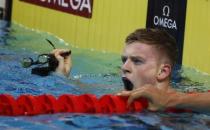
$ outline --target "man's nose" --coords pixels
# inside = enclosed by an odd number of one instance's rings
[[[123,63],[121,68],[123,73],[125,74],[126,73],[130,73],[131,71],[131,63],[129,59],[127,60]]]

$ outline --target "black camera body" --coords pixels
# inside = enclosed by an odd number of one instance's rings
[[[31,73],[34,74],[41,76],[48,76],[50,73],[55,71],[59,64],[59,63],[55,56],[53,55],[55,54],[48,54],[48,66],[42,67],[36,67],[32,69]],[[65,58],[67,56],[71,55],[71,51],[66,51],[68,52],[65,52],[61,54],[60,55]]]
[[[32,69],[31,73],[34,74],[41,76],[48,76],[51,72],[55,71],[59,63],[58,61],[53,54],[49,54],[48,57],[48,66],[40,67],[36,67]]]

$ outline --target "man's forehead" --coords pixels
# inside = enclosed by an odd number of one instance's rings
[[[124,47],[123,54],[125,56],[132,56],[146,58],[146,57],[149,58],[149,57],[154,58],[159,58],[161,54],[159,50],[153,45],[151,45],[139,42],[133,42],[135,43],[128,44]]]
[[[124,52],[136,52],[136,53],[140,52],[144,52],[144,53],[148,52],[152,52],[156,51],[156,49],[154,45],[151,45],[139,42],[135,42],[131,44],[127,44],[124,48]]]

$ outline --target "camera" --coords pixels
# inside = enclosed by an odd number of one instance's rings
[[[42,58],[43,61],[40,61],[41,59],[39,55],[38,61],[37,61],[31,64],[44,64],[42,63],[46,64],[46,63],[49,65],[45,66],[32,68],[31,73],[34,74],[41,76],[48,76],[51,72],[55,71],[58,66],[59,62],[58,61],[54,55],[55,54],[44,54],[40,55],[45,57],[44,61]],[[65,58],[67,56],[71,54],[71,51],[66,51],[68,52],[65,52],[61,54],[60,55]]]

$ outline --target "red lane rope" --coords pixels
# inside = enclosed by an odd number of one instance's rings
[[[111,95],[105,95],[99,98],[92,94],[74,95],[68,94],[64,94],[60,96],[57,98],[53,96],[48,94],[36,96],[28,95],[20,95],[16,100],[13,96],[6,94],[0,94],[0,115],[7,116],[11,116],[32,115],[46,114],[61,113],[67,112],[72,113],[121,113],[136,112],[140,112],[147,108],[148,107],[148,103],[146,99],[144,98],[140,98],[134,102],[128,107],[127,104],[127,97],[123,97]],[[169,108],[171,109],[167,109],[167,112],[189,112],[185,110],[180,110]]]

